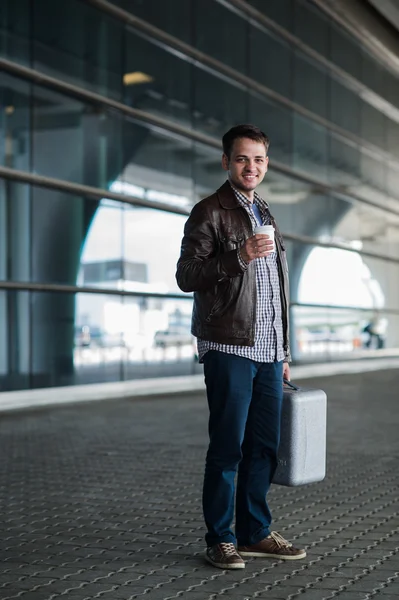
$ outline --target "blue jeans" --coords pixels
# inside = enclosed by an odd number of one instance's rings
[[[280,434],[280,423],[283,392],[283,362],[260,363],[238,356],[212,350],[204,355],[204,369],[210,415],[209,422],[209,448],[207,453],[203,492],[203,509],[207,532],[205,537],[208,547],[225,541],[241,545],[253,545],[270,534],[271,515],[266,498],[277,464],[277,456]],[[235,536],[231,528],[234,515],[235,489],[234,482],[238,466],[236,502],[236,519]]]

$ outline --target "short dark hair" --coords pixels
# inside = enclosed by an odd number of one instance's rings
[[[230,158],[231,153],[233,145],[235,140],[241,138],[248,138],[254,141],[264,143],[267,153],[270,143],[268,136],[256,126],[249,124],[243,124],[232,127],[228,132],[227,131],[224,135],[222,139],[223,146],[223,150],[227,157]]]

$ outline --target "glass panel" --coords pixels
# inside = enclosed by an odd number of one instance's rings
[[[123,255],[125,264],[123,278],[124,289],[131,291],[142,291],[162,293],[181,293],[175,279],[176,264],[180,254],[180,250],[184,227],[187,217],[145,208],[138,208],[126,206],[123,216]],[[96,232],[100,247],[102,236],[99,226]],[[105,214],[102,218],[104,230],[107,226],[107,218]],[[101,209],[96,218],[101,216]]]
[[[88,122],[85,116],[85,105],[72,98],[58,94],[46,89],[35,86],[33,104],[33,137],[32,141],[33,159],[33,170],[37,173],[81,183],[85,182],[84,171],[84,123]],[[86,115],[90,121],[90,114]],[[98,121],[98,116],[93,117]]]
[[[391,153],[395,157],[399,158],[399,124],[392,121],[391,120],[386,128],[387,142],[387,151]]]
[[[295,362],[311,362],[352,358],[364,358],[376,355],[384,349],[397,349],[399,345],[399,316],[394,314],[388,314],[381,312],[347,309],[294,306],[292,310],[292,319],[295,324],[294,333],[296,343]]]
[[[117,289],[121,289],[127,268],[124,258],[123,246],[124,220],[124,207],[116,203],[112,205],[102,201],[90,220],[90,224],[85,234],[79,259],[78,274],[77,280],[78,284],[84,286]]]
[[[31,189],[32,203],[31,232],[32,239],[30,253],[32,269],[31,276],[32,281],[48,283],[61,283],[75,285],[77,281],[81,250],[85,238],[88,225],[89,213],[94,214],[97,204],[86,203],[82,198],[60,192],[36,188]]]
[[[387,180],[386,178],[387,190],[387,194],[393,198],[399,199],[399,166],[396,164],[388,163],[386,166]]]
[[[337,24],[331,21],[331,60],[339,66],[357,79],[361,80],[362,72],[363,53],[361,46],[356,43],[355,39],[350,37],[343,29],[339,29]]]
[[[0,337],[0,389],[3,391],[23,389],[28,389],[31,383],[30,364],[31,355],[30,340],[30,296],[29,292],[0,291],[0,322],[2,325],[2,334]]]
[[[386,135],[385,128],[386,120],[383,114],[375,109],[367,103],[362,102],[361,107],[361,130],[362,138],[368,142],[374,144],[383,150],[386,150]],[[389,124],[387,124],[387,125],[389,129]]]
[[[128,30],[126,36],[124,67],[125,78],[124,95],[124,102],[130,106],[167,118],[187,127],[191,126],[192,65],[152,43]]]
[[[331,196],[329,219],[331,227],[331,236],[322,237],[323,241],[341,243],[346,244],[353,249],[368,252],[372,252],[397,259],[399,255],[399,246],[396,233],[399,225],[399,216],[375,209],[366,205],[337,198]]]
[[[293,302],[338,306],[352,306],[358,308],[382,309],[384,308],[395,309],[396,305],[393,295],[389,296],[387,291],[389,287],[389,277],[399,278],[399,264],[369,257],[356,252],[337,248],[324,248],[292,241],[287,241],[287,250],[292,257],[289,261],[291,285],[291,297]]]
[[[366,187],[373,188],[380,192],[384,193],[386,189],[386,180],[385,163],[374,156],[364,152],[361,155],[361,166],[362,180]],[[362,189],[363,195],[372,198],[374,195],[372,190]]]
[[[378,93],[382,93],[382,88],[384,72],[382,65],[378,62],[363,48],[362,51],[362,80],[364,84],[372,90]]]
[[[270,205],[271,212],[276,219],[279,227],[283,234],[287,235],[306,236],[317,238],[328,235],[330,228],[331,220],[330,198],[308,184],[286,177],[271,169],[266,176],[263,183],[259,187],[259,192]]]
[[[292,30],[293,28],[294,0],[267,0],[267,2],[264,0],[248,0],[248,2],[268,17],[287,29]]]
[[[201,372],[202,367],[197,364],[195,340],[190,332],[192,304],[191,300],[179,300],[147,298],[140,297],[134,298],[126,297],[122,299],[116,296],[100,296],[81,293],[76,297],[75,338],[73,357],[76,383],[87,383],[101,381],[115,381],[123,379],[138,379],[162,376],[187,375]]]
[[[248,121],[248,93],[245,91],[228,83],[224,80],[220,79],[205,71],[198,69],[194,72],[194,94],[193,113],[194,127],[204,133],[220,139],[227,130],[240,123],[244,123]],[[212,89],[212,95],[208,92]]]
[[[75,0],[68,0],[68,2],[55,2],[51,0],[35,0],[33,13],[34,57],[34,68],[53,76],[91,89],[102,94],[117,98],[121,98],[122,76],[122,60],[123,24],[89,5]]]
[[[360,98],[353,92],[339,83],[336,79],[331,78],[330,83],[330,118],[333,123],[348,131],[360,136],[361,120],[361,107]]]
[[[330,148],[329,157],[330,155],[329,172],[330,181],[333,185],[346,186],[356,186],[360,180],[360,171],[361,155],[358,147],[354,144],[350,144],[338,136],[330,135]],[[356,191],[355,187],[352,188]]]
[[[7,180],[0,179],[0,280],[30,281],[31,267],[31,246],[30,223],[31,219],[30,200],[30,191],[29,186]]]
[[[158,376],[170,376],[198,374],[202,373],[202,365],[198,364],[195,338],[190,334],[191,322],[192,302],[185,300],[130,298],[124,298],[125,323],[129,324],[124,336],[126,355],[124,366],[124,378],[129,379],[134,379]]]
[[[388,70],[384,69],[383,74],[383,78],[382,85],[379,89],[375,90],[380,93],[387,100],[397,107],[399,106],[399,84],[398,77]]]
[[[31,0],[2,0],[0,14],[0,55],[9,59],[23,64],[29,66],[31,58],[30,51],[30,10]]]
[[[369,322],[375,322],[381,336],[380,347],[398,347],[399,335],[399,315],[395,305],[398,292],[399,264],[371,258],[360,254],[339,249],[318,247],[291,242],[287,242],[287,251],[290,257],[289,263],[292,301],[306,306],[292,306],[293,336],[292,345],[296,359],[314,360],[316,356],[321,360],[327,359],[329,355],[346,354],[363,349],[369,351],[364,329]],[[389,332],[388,321],[397,328]],[[323,305],[331,308],[321,308],[312,304]],[[387,310],[393,311],[393,316]],[[372,249],[367,246],[364,250]]]
[[[399,267],[398,263],[388,262],[365,256],[363,260],[366,267],[364,271],[366,281],[369,274],[369,292],[372,298],[372,306],[377,309],[383,309],[398,310],[397,300],[399,291]]]
[[[112,3],[140,18],[171,34],[180,39],[189,43],[192,41],[192,32],[191,23],[192,7],[193,3],[186,0],[170,0],[167,2],[156,0],[112,0]]]
[[[264,131],[268,136],[271,142],[269,153],[271,164],[273,160],[285,163],[290,165],[292,160],[292,141],[293,113],[283,107],[264,99],[259,98],[252,94],[249,99],[250,103],[250,121],[254,123]]]
[[[31,88],[29,84],[21,80],[2,73],[0,85],[0,105],[2,109],[0,112],[0,164],[7,167],[23,170],[29,170],[30,166],[30,116]]]
[[[227,180],[227,174],[222,168],[221,162],[222,158],[222,147],[220,150],[208,148],[199,144],[194,145],[195,151],[193,161],[194,193],[194,202],[198,202],[199,200],[208,196],[220,187]]]
[[[74,342],[72,348],[72,357],[76,383],[89,383],[121,380],[123,376],[123,363],[126,357],[126,349],[124,343],[124,337],[130,326],[128,315],[124,314],[124,305],[122,297],[80,293],[76,295],[74,310],[73,328]]]
[[[107,188],[112,181],[117,178],[123,167],[123,153],[130,154],[140,141],[143,128],[130,129],[131,138],[123,144],[122,135],[124,124],[120,115],[107,113],[85,105],[79,101],[43,88],[35,87],[33,109],[33,170],[40,174],[77,183],[82,183],[96,187]]]
[[[213,0],[196,0],[195,5],[194,26],[196,47],[203,52],[224,63],[233,67],[238,71],[245,73],[247,69],[247,32],[248,26],[245,20]]]
[[[250,31],[250,51],[249,76],[263,84],[267,87],[289,98],[292,96],[292,48],[287,44],[270,33],[268,34],[253,27]]]
[[[7,295],[8,292],[0,290],[0,322],[2,325],[2,329],[3,333],[0,337],[0,389],[5,390],[12,389],[11,383],[8,379],[9,367],[9,327],[5,327],[5,324],[8,323],[8,318]]]
[[[329,139],[328,132],[324,127],[317,125],[307,119],[300,116],[294,113],[293,165],[295,169],[309,172],[310,175],[314,176],[319,180],[324,181],[328,181],[328,143]]]
[[[294,3],[295,13],[295,25],[294,32],[301,40],[324,56],[328,56],[330,47],[330,24],[328,19],[324,13],[315,6],[298,1]]]
[[[0,291],[0,318],[6,326],[0,341],[0,385],[2,390],[22,389],[114,381],[147,377],[198,374],[202,372],[202,367],[197,363],[195,342],[190,332],[192,304],[190,299],[184,300],[135,298],[90,294],[39,293]]]
[[[77,101],[46,90],[36,89],[34,111],[34,170],[41,174],[107,189],[110,185],[114,191],[124,191],[128,194],[173,203],[175,199],[178,205],[190,205],[192,193],[191,184],[193,155],[191,142],[159,131],[152,132],[146,127],[114,114],[88,110],[86,106]],[[168,192],[169,196],[161,197],[155,194],[147,195],[147,188],[161,192]],[[131,186],[123,189],[120,184],[115,184],[115,180],[123,180]],[[63,147],[63,152],[59,152],[59,147]]]
[[[294,56],[294,101],[311,111],[325,118],[328,118],[328,76],[325,70],[316,66],[316,64],[309,60],[301,52],[296,52]]]
[[[112,184],[112,188],[118,191],[129,193],[152,200],[188,209],[193,204],[193,164],[195,160],[195,146],[191,141],[165,134],[161,131],[151,131],[130,121],[125,121],[123,129],[123,141],[125,152],[124,167],[116,181]]]

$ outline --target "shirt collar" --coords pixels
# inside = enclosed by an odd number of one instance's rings
[[[233,185],[229,179],[229,181],[230,185],[237,198],[242,202],[250,206],[252,205],[248,198]],[[269,207],[268,203],[255,191],[254,192],[254,202],[262,207],[268,209]]]

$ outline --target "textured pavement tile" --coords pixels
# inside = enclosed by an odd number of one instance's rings
[[[201,501],[201,489],[206,448],[206,403],[202,397],[123,401],[10,414],[0,420],[0,449],[2,460],[0,475],[0,502],[4,506],[0,518],[0,600],[19,593],[22,600],[69,600],[126,600],[135,594],[141,600],[164,600],[169,597],[198,600],[225,598],[229,600],[287,600],[289,595],[304,600],[324,600],[342,585],[338,600],[365,600],[366,591],[375,591],[375,597],[399,599],[398,580],[387,581],[399,568],[397,498],[399,494],[397,470],[399,447],[397,412],[398,371],[325,378],[306,382],[308,386],[326,389],[329,400],[327,477],[322,483],[294,488],[271,486],[270,503],[274,516],[274,528],[298,546],[307,546],[308,558],[295,562],[248,560],[246,569],[228,573],[213,568],[203,560],[204,547]],[[375,397],[384,385],[384,400],[376,406]]]

